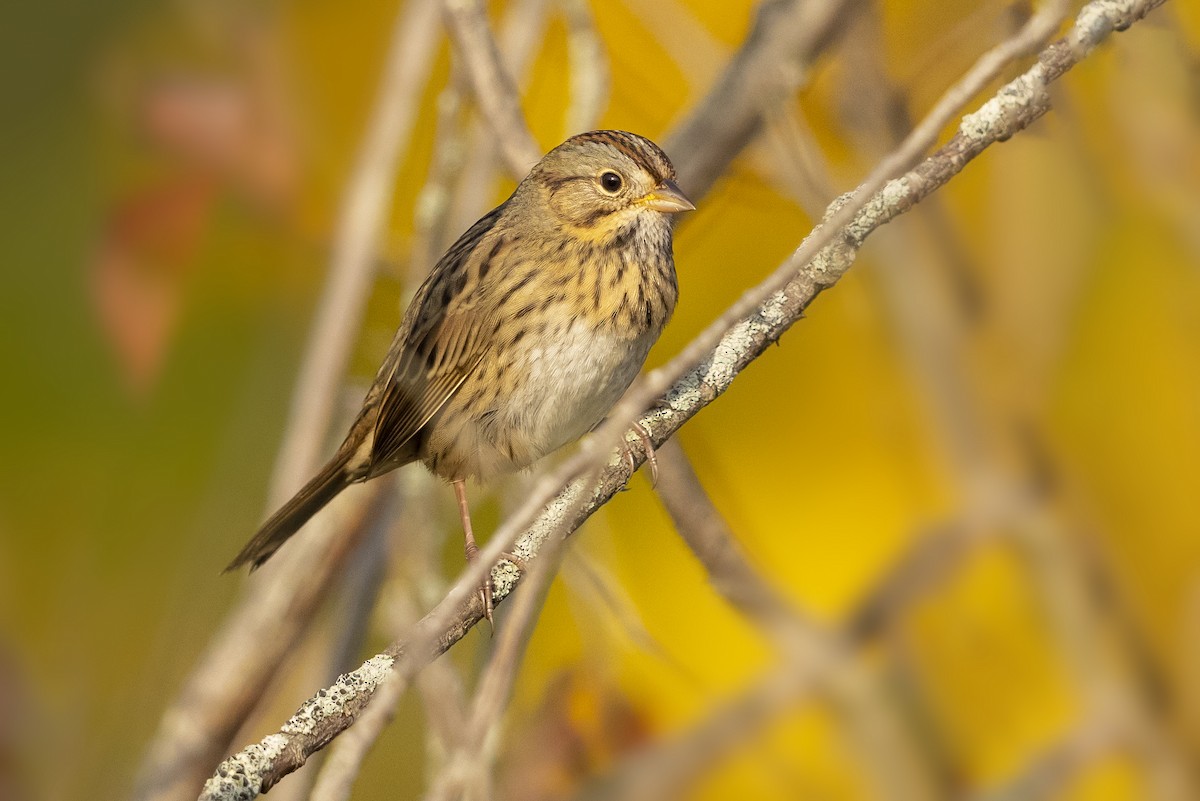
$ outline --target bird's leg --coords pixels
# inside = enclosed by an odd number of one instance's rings
[[[473,533],[465,488],[465,479],[459,479],[452,482],[458,504],[461,519],[464,531],[464,549],[467,562],[472,564],[478,559],[479,551]],[[480,590],[480,596],[483,604],[484,614],[490,625],[494,626],[493,617],[494,608],[492,594],[491,578],[490,573],[485,577],[483,585]]]

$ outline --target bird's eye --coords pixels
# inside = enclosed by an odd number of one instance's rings
[[[621,177],[618,173],[611,171],[606,171],[600,177],[600,183],[603,189],[607,192],[613,194],[617,193],[623,187],[623,181]]]

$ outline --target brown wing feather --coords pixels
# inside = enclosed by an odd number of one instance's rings
[[[476,354],[474,358],[458,367],[416,382],[417,387],[396,381],[386,389],[381,402],[381,411],[377,421],[372,450],[372,462],[379,465],[393,461],[400,451],[455,393],[481,360],[483,354]]]
[[[472,259],[489,250],[483,243],[493,231],[502,211],[502,205],[480,220],[457,241],[435,267],[414,298],[377,380],[383,382],[375,425],[371,460],[373,465],[384,465],[405,456],[404,449],[421,429],[457,391],[478,365],[485,354],[488,338],[482,334],[491,324],[490,317],[476,306],[477,281],[469,280]]]

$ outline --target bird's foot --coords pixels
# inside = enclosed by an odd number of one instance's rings
[[[483,606],[483,614],[494,634],[494,595],[491,574],[490,570],[485,577],[478,593]],[[466,541],[464,550],[468,564],[474,564],[479,558],[479,550],[472,536]],[[510,552],[502,552],[501,559],[510,562],[522,573],[526,572],[527,563],[522,557]]]
[[[479,595],[483,608],[483,614],[494,634],[494,622],[493,618],[494,606],[491,572],[488,571],[479,590]],[[466,560],[469,565],[473,565],[479,558],[479,550],[472,535],[468,534],[464,547]]]
[[[656,486],[658,478],[658,466],[656,452],[650,436],[644,427],[635,421],[632,425],[632,431],[638,436],[646,458],[646,462],[650,468],[652,486]],[[624,453],[626,461],[629,467],[631,477],[637,466],[633,450],[628,441],[624,441]]]

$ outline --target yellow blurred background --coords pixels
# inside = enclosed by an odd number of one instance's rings
[[[851,274],[679,436],[705,486],[753,562],[807,614],[831,627],[847,621],[910,549],[948,529],[968,531],[969,550],[904,604],[862,658],[912,729],[921,770],[953,798],[1010,784],[1062,743],[1109,719],[1095,710],[1132,702],[1149,733],[1096,746],[1049,797],[1076,799],[1164,798],[1175,771],[1191,776],[1200,744],[1200,340],[1200,6],[1173,0],[1072,70],[1053,90],[1055,110],[1031,129],[988,151],[928,202],[871,238]],[[160,716],[238,594],[241,578],[217,574],[258,523],[296,372],[328,259],[334,222],[367,122],[398,3],[377,1],[25,3],[9,11],[3,53],[0,215],[7,252],[0,312],[6,380],[0,416],[0,798],[124,798]],[[573,778],[604,769],[634,744],[686,729],[772,664],[770,644],[719,600],[641,477],[579,532],[530,645],[508,721],[507,769],[529,771],[523,797],[568,798]],[[682,224],[675,239],[682,301],[650,364],[662,363],[797,246],[826,201],[852,187],[976,56],[1011,32],[1025,9],[991,1],[891,0],[870,6],[818,62],[808,85]],[[612,80],[601,123],[662,140],[710,87],[751,26],[750,0],[591,0]],[[878,770],[834,703],[800,704],[697,782],[689,798],[863,799],[879,795]],[[437,133],[437,100],[452,61],[443,41],[400,169],[368,316],[356,350],[347,396],[365,387],[398,321],[418,208]],[[571,62],[563,13],[549,2],[544,35],[521,91],[532,130],[546,150],[565,137]],[[419,704],[407,698],[356,784],[355,799],[419,798],[427,766]],[[275,706],[233,748],[271,731],[324,680],[302,666],[332,637],[328,619],[296,656]],[[467,676],[477,669],[491,641],[475,633],[450,656]],[[566,730],[573,745],[563,764],[530,764],[536,754]],[[359,654],[385,646],[389,631],[377,620]],[[483,503],[478,529],[495,527],[500,501]],[[458,569],[455,534],[446,549],[446,578]],[[1007,498],[1013,475],[1036,500]],[[512,189],[498,171],[492,203]]]

